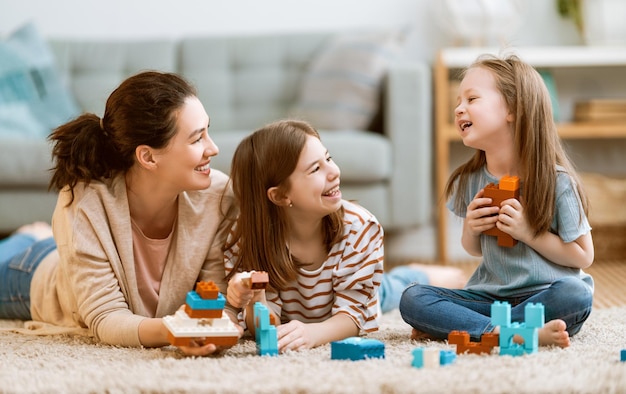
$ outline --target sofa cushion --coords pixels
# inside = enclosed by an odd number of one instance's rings
[[[396,32],[381,32],[371,33],[340,35],[333,39],[312,62],[300,86],[298,99],[291,111],[293,116],[310,121],[315,127],[331,130],[349,129],[366,131],[380,108],[381,86],[390,62],[398,57],[402,39],[401,34]]]
[[[5,136],[18,137],[45,138],[54,128],[78,115],[80,111],[72,95],[60,78],[57,70],[53,53],[39,34],[34,24],[28,23],[14,32],[0,44],[0,135]]]
[[[51,145],[46,139],[42,138],[32,139],[3,139],[0,145],[0,188],[4,190],[19,187],[32,187],[40,190],[47,189],[51,175],[50,170],[53,165],[51,154]]]

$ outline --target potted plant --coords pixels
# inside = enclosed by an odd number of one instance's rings
[[[623,23],[623,16],[626,15],[626,3],[622,0],[556,0],[557,9],[560,15],[565,18],[570,18],[575,24],[586,44],[591,45],[626,45],[626,24]]]

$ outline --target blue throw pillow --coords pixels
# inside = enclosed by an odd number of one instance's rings
[[[57,71],[54,56],[44,39],[39,34],[34,24],[28,23],[17,30],[4,40],[0,41],[0,136],[45,138],[53,129],[79,115],[80,110],[71,93],[62,82]]]

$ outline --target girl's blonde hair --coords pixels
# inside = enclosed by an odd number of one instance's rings
[[[227,280],[237,272],[254,270],[267,272],[270,280],[270,286],[277,291],[285,289],[290,281],[296,280],[298,267],[305,262],[299,262],[289,253],[288,244],[290,230],[285,210],[291,208],[275,205],[267,196],[267,190],[272,187],[278,187],[280,193],[287,193],[290,187],[289,176],[294,172],[308,135],[320,139],[317,131],[308,123],[295,120],[282,120],[267,125],[251,134],[241,141],[233,156],[230,175],[234,193],[240,207],[240,213],[234,231],[234,236],[225,248],[229,249],[239,241],[238,258]],[[343,220],[344,212],[343,207],[323,218],[323,228],[325,244],[327,252],[343,237]]]
[[[500,58],[490,55],[483,55],[464,71],[478,67],[491,71],[494,77],[496,86],[502,95],[510,112],[514,114],[514,146],[520,165],[520,180],[523,186],[524,207],[528,221],[536,236],[549,230],[554,216],[555,204],[545,204],[555,201],[556,185],[556,165],[562,166],[571,178],[578,192],[584,212],[588,214],[588,201],[576,172],[563,147],[554,122],[550,95],[540,74],[531,66],[521,60],[515,55]],[[465,208],[464,197],[469,175],[483,167],[486,163],[485,151],[477,150],[472,158],[455,170],[449,178],[444,195],[446,200],[456,191],[455,206],[459,211]]]

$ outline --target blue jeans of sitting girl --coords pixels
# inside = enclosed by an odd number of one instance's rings
[[[573,336],[578,332],[590,314],[592,307],[592,291],[589,285],[578,278],[564,277],[552,283],[550,287],[541,291],[523,294],[508,298],[497,297],[481,292],[465,290],[457,290],[421,285],[411,285],[403,292],[399,307],[403,320],[417,330],[438,339],[446,339],[449,333],[454,330],[467,331],[473,341],[479,341],[482,334],[493,331],[494,327],[491,323],[491,306],[494,301],[505,301],[511,304],[511,322],[524,322],[524,308],[529,303],[540,303],[544,305],[545,322],[557,319],[565,321],[569,335]]]
[[[406,287],[413,283],[422,284],[424,285],[429,283],[428,277],[424,272],[405,266],[398,266],[383,274],[383,278],[379,290],[379,300],[382,312],[385,313],[398,308],[402,294]]]
[[[31,235],[16,233],[0,241],[0,318],[27,320],[31,318],[30,309],[30,284],[36,268],[47,255],[57,247],[52,237],[37,241]]]

